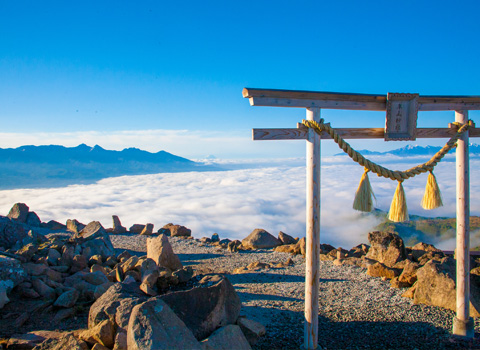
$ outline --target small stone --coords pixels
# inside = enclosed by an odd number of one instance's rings
[[[242,331],[249,343],[253,346],[257,342],[259,338],[265,335],[266,331],[265,326],[260,323],[243,317],[239,317],[237,321],[237,325],[239,325]]]
[[[90,329],[83,331],[79,334],[79,338],[91,344],[100,343],[100,344],[109,348],[112,348],[114,344],[114,339],[115,335],[114,324],[111,320],[104,320]]]
[[[80,293],[75,289],[73,289],[65,292],[58,297],[54,304],[54,306],[66,308],[70,308],[74,306],[80,295]]]

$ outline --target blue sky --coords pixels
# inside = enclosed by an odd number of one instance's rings
[[[389,92],[415,92],[425,95],[480,95],[479,1],[463,1],[455,4],[445,1],[262,1],[250,2],[228,1],[193,1],[177,2],[155,1],[89,1],[75,2],[53,1],[0,1],[0,147],[15,147],[21,144],[60,143],[70,146],[83,142],[117,149],[134,146],[152,151],[164,150],[192,158],[214,154],[222,158],[283,157],[304,156],[304,142],[254,142],[250,140],[251,128],[274,127],[294,127],[305,115],[302,109],[251,107],[241,94],[242,87],[249,87],[385,94]],[[325,110],[322,116],[335,127],[383,127],[385,113]],[[444,126],[453,119],[453,113],[420,113],[418,126]],[[393,143],[356,141],[353,145],[359,148],[388,149],[402,147],[407,143]],[[338,152],[330,142],[324,142],[326,154]],[[445,140],[427,140],[432,144],[442,144]],[[478,119],[479,112],[471,112],[471,119]]]

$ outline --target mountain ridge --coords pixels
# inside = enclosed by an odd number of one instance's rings
[[[427,146],[411,145],[407,145],[407,146],[400,148],[388,151],[382,152],[366,150],[358,150],[356,151],[364,155],[385,155],[408,156],[414,156],[433,155],[439,151],[443,147],[437,146]],[[472,154],[480,154],[480,145],[474,144],[469,144],[469,152]],[[346,154],[342,152],[334,154],[334,156],[339,156]]]

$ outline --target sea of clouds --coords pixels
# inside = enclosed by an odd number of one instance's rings
[[[0,191],[0,214],[6,215],[14,202],[24,202],[45,221],[53,219],[62,222],[74,218],[84,223],[97,220],[107,227],[111,227],[112,215],[119,215],[123,225],[129,227],[135,223],[153,223],[157,229],[170,222],[187,226],[195,237],[209,236],[216,232],[221,238],[244,239],[254,228],[263,228],[275,235],[281,230],[295,237],[305,236],[305,186],[306,172],[303,159],[284,159],[286,160],[217,162],[236,170],[211,172],[164,173],[152,175],[126,176],[104,179],[94,184],[42,189],[21,189]],[[364,169],[344,156],[323,157],[321,172],[321,242],[348,248],[367,241],[367,233],[380,222],[376,217],[357,212],[352,209],[353,197]],[[439,164],[435,171],[444,199],[444,207],[431,211],[424,211],[420,205],[427,177],[426,173],[404,182],[410,214],[434,217],[443,216],[454,217],[456,209],[455,198],[455,163],[450,160]],[[388,210],[397,182],[369,174],[377,202],[376,207],[384,211]],[[478,200],[480,193],[480,160],[475,159],[470,161],[471,215],[480,215],[480,207]],[[417,164],[419,160],[383,156],[373,159],[400,170],[407,169]],[[454,249],[455,241],[442,242],[441,249]]]

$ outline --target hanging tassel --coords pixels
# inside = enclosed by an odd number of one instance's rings
[[[443,206],[443,204],[439,187],[435,176],[431,170],[428,176],[427,183],[424,196],[421,203],[422,208],[429,210],[437,208]]]
[[[388,215],[388,219],[395,222],[399,222],[408,221],[409,219],[407,208],[405,193],[403,187],[402,182],[404,181],[399,181],[398,185],[395,192],[391,205]]]
[[[375,198],[371,186],[368,175],[368,170],[366,167],[359,184],[358,188],[356,192],[355,197],[353,204],[353,209],[360,211],[367,212],[371,212],[373,209],[373,201],[372,197]]]

